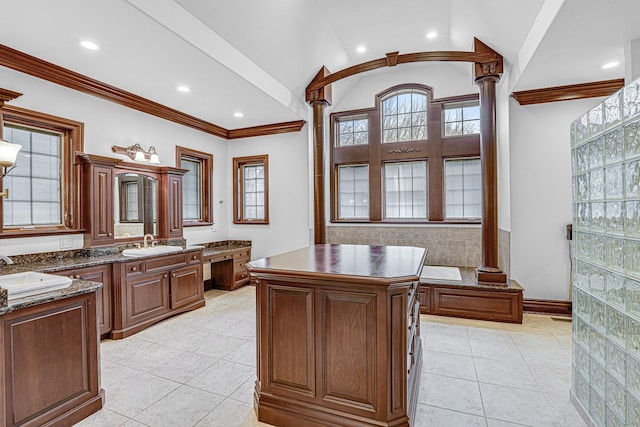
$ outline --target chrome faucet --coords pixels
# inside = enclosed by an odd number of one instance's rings
[[[148,247],[147,238],[151,238],[150,239],[152,242],[154,239],[153,235],[149,234],[146,234],[143,239],[144,247],[146,249]]]
[[[1,255],[0,256],[0,260],[4,261],[6,265],[10,265],[14,263],[13,262],[12,259],[7,256]]]

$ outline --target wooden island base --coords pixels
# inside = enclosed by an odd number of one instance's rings
[[[422,248],[346,245],[317,245],[250,263],[248,267],[257,284],[258,374],[254,397],[258,420],[279,426],[410,426],[415,416],[422,360],[419,317],[418,278],[427,252]]]

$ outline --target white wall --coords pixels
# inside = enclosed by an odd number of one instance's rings
[[[511,214],[511,278],[517,280],[525,289],[524,298],[569,300],[569,243],[565,238],[565,225],[572,223],[571,169],[570,146],[570,123],[603,100],[596,98],[592,99],[521,106],[512,98],[509,105]]]
[[[147,149],[151,144],[156,147],[163,165],[175,166],[175,146],[178,145],[210,153],[214,155],[213,176],[213,193],[214,200],[227,197],[229,163],[227,153],[227,141],[220,138],[133,110],[2,67],[0,67],[0,87],[24,94],[8,104],[83,122],[85,126],[84,152],[113,157],[121,157],[111,152],[112,145],[128,146],[138,142]],[[71,239],[71,248],[82,248],[82,235],[73,236],[6,239],[0,239],[0,254],[11,255],[61,250],[61,239]],[[217,231],[211,232],[212,227],[188,228],[185,233],[188,243],[195,243],[227,239],[229,212],[227,208],[214,202],[214,219]]]
[[[233,224],[231,215],[228,220],[229,239],[252,240],[252,259],[257,259],[308,246],[309,242],[309,193],[309,178],[311,174],[309,167],[309,151],[308,124],[299,132],[229,141],[227,164],[231,165],[234,157],[268,154],[269,188],[269,225]],[[228,186],[224,200],[225,209],[232,213],[233,193],[232,185],[233,171],[231,167],[227,172]]]

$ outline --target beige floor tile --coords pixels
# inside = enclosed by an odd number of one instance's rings
[[[183,385],[170,393],[136,416],[135,420],[139,421],[151,427],[161,427],[192,426],[201,420],[212,410],[224,400],[224,397],[195,388]]]
[[[483,404],[477,382],[423,373],[421,379],[420,388],[418,398],[419,403],[474,415],[484,416]]]
[[[524,363],[524,360],[517,346],[513,343],[505,342],[499,343],[483,340],[470,339],[470,343],[472,354],[475,357],[511,362]]]
[[[513,343],[513,340],[511,336],[510,332],[501,330],[471,327],[466,327],[470,339],[477,340],[483,340],[495,342],[502,343],[502,342]]]
[[[203,340],[192,344],[191,351],[213,357],[218,358],[222,358],[228,355],[250,341],[244,339],[217,334],[213,333],[209,333]]]
[[[129,419],[124,425],[123,423],[123,427],[148,427],[147,425],[133,419]]]
[[[105,407],[118,413],[130,417],[134,417],[157,401],[165,396],[181,385],[178,383],[152,375],[119,365],[113,364],[103,361],[102,364],[102,385],[105,390],[106,397]]]
[[[117,363],[121,361],[129,360],[135,354],[145,347],[151,345],[151,343],[140,339],[136,337],[130,337],[126,339],[114,340],[102,340],[100,348],[100,354],[102,359],[109,360]]]
[[[235,350],[227,355],[223,359],[250,366],[256,368],[257,349],[255,341],[248,341],[243,344]]]
[[[222,360],[218,360],[208,368],[188,382],[188,385],[227,397],[231,394],[246,381],[256,375],[256,369],[249,366]]]
[[[242,320],[236,323],[221,331],[220,334],[222,335],[255,341],[256,337],[256,324],[255,319],[251,319],[247,320]]]
[[[505,421],[486,418],[488,427],[523,427],[521,426],[532,427],[530,426],[525,424],[513,423]],[[565,426],[568,427],[570,426]]]
[[[109,360],[140,371],[147,372],[156,368],[166,365],[167,360],[181,355],[187,352],[178,349],[154,343],[150,343],[138,351],[127,354],[127,358],[117,357],[107,359]]]
[[[561,395],[568,395],[571,384],[571,371],[570,366],[564,369],[552,368],[544,366],[533,365],[529,365],[529,368],[539,386],[542,392]]]
[[[232,399],[226,399],[212,411],[202,420],[195,426],[200,427],[239,427],[268,426],[258,421],[252,406]]]
[[[543,393],[539,392],[495,385],[480,383],[480,388],[486,415],[489,418],[534,426],[547,427],[555,427],[559,425],[555,416]]]
[[[80,423],[74,424],[78,427],[88,427],[121,426],[130,419],[129,418],[112,411],[108,409],[103,409],[95,413],[89,417],[83,420]]]
[[[469,380],[477,380],[476,371],[472,357],[427,350],[423,352],[423,360],[422,371],[426,373]]]
[[[218,359],[208,356],[184,351],[179,355],[170,359],[166,359],[164,364],[153,369],[149,373],[180,383],[186,383],[198,374],[204,371]]]
[[[474,358],[475,367],[478,381],[482,383],[486,383],[531,390],[540,391],[539,386],[526,364],[479,358]]]
[[[253,405],[253,398],[255,389],[256,377],[251,377],[246,381],[232,393],[229,397],[235,400],[237,400],[250,405]]]
[[[461,355],[470,356],[472,355],[469,341],[467,338],[459,337],[455,337],[437,334],[424,334],[421,336],[423,348],[432,350],[436,349],[441,352],[450,353]]]
[[[480,416],[471,415],[431,406],[419,404],[416,411],[416,415],[415,426],[444,427],[458,426],[471,427],[486,427],[487,425],[485,418]]]
[[[569,392],[567,391],[561,394],[549,394],[545,393],[545,396],[555,415],[559,422],[559,426],[586,427],[587,425],[584,421],[571,401],[569,396]]]
[[[467,329],[465,326],[455,325],[430,321],[432,322],[426,322],[426,328],[422,329],[422,332],[428,334],[438,334],[448,336],[460,337],[464,338],[468,338]]]

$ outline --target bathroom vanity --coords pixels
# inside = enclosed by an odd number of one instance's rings
[[[314,426],[337,425],[360,426],[409,426],[414,421],[422,361],[419,317],[418,280],[426,255],[426,249],[409,247],[353,245],[317,245],[251,262],[247,267],[257,284],[257,339],[258,369],[254,397],[254,407],[260,421],[280,426]]]

